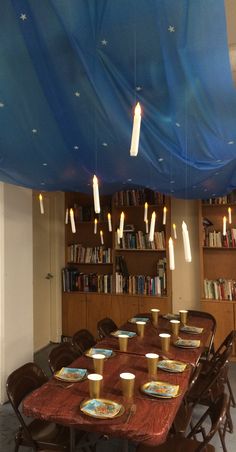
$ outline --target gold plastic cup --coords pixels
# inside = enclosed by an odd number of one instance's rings
[[[179,320],[173,320],[175,319],[171,320],[170,321],[172,333],[176,336],[180,335],[179,334],[180,322]]]
[[[180,310],[179,312],[180,316],[180,320],[183,325],[186,325],[187,321],[187,317],[188,311],[186,310]]]
[[[94,370],[96,374],[103,374],[103,369],[104,365],[105,355],[97,353],[98,354],[93,354],[93,358]]]
[[[100,398],[101,384],[103,377],[102,375],[93,373],[95,374],[89,374],[87,378],[88,378],[89,382],[89,392],[90,398]]]
[[[147,359],[148,370],[148,374],[149,378],[154,379],[157,377],[157,365],[159,357],[159,355],[154,353],[148,353],[145,355]]]
[[[127,351],[128,343],[129,336],[124,334],[120,334],[119,336],[118,334],[119,346],[120,351],[125,352]]]
[[[120,375],[122,390],[123,395],[125,399],[130,399],[132,398],[134,393],[134,389],[135,375],[131,373],[121,373]]]
[[[151,308],[152,322],[154,326],[157,326],[158,324],[158,317],[160,310],[155,308],[153,308],[152,310]]]
[[[160,333],[159,336],[161,340],[161,344],[162,352],[168,352],[170,347],[170,336],[171,338],[170,334],[166,333]]]
[[[144,337],[144,333],[146,322],[142,321],[138,321],[136,322],[137,328],[137,332],[141,339],[142,338]]]

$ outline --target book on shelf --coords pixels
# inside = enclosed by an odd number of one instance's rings
[[[101,210],[100,214],[95,214],[94,212],[94,208],[92,204],[88,205],[80,205],[75,203],[73,206],[75,222],[89,222],[94,221],[95,218],[97,218],[99,222],[103,222],[107,221],[107,214],[112,211],[111,210],[111,205],[109,205],[101,206]]]
[[[72,244],[67,246],[67,258],[68,262],[75,263],[92,263],[96,264],[105,263],[109,264],[112,263],[112,252],[111,248],[105,248],[104,246],[88,247],[84,247],[80,244]]]
[[[223,235],[222,231],[209,231],[204,230],[204,238],[203,240],[204,246],[211,247],[236,248],[236,228],[231,228],[226,231],[226,235]]]
[[[141,250],[149,249],[158,250],[165,250],[166,245],[165,236],[165,231],[155,231],[154,235],[154,239],[151,243],[149,240],[149,234],[139,230],[140,231],[134,232],[136,231],[130,232],[123,232],[122,238],[118,241],[118,236],[116,231],[116,247],[122,249],[131,249],[136,250],[134,249]]]
[[[165,195],[159,192],[155,192],[150,189],[144,188],[142,189],[136,189],[122,190],[114,194],[114,204],[116,207],[121,206],[138,206],[142,205],[146,202],[153,205],[158,204],[165,204]]]
[[[202,204],[213,205],[229,204],[234,203],[236,202],[236,190],[233,190],[232,192],[228,194],[223,196],[210,198],[203,200],[202,199]]]
[[[104,274],[90,273],[86,274],[81,272],[77,269],[69,267],[62,268],[62,286],[63,292],[73,292],[77,291],[84,292],[109,293],[113,292],[112,291],[112,274]]]
[[[221,278],[214,280],[204,279],[204,296],[206,299],[223,300],[236,300],[236,282],[235,280]]]

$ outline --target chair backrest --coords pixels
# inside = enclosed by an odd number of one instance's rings
[[[67,343],[62,343],[53,348],[49,354],[48,360],[49,366],[52,372],[53,373],[59,370],[63,367],[70,365],[75,359],[82,355],[82,353],[77,350],[75,350],[71,344]]]
[[[224,378],[225,370],[228,365],[228,360],[232,352],[232,346],[224,350],[224,351],[217,361],[212,362],[204,376],[205,377],[200,379],[201,383],[200,390],[195,391],[197,385],[199,388],[199,380],[196,380],[196,386],[194,384],[192,388],[188,393],[187,398],[194,403],[195,406],[198,403],[208,404],[210,400],[211,402],[218,394],[223,392],[224,384]]]
[[[33,448],[34,446],[33,440],[25,422],[22,416],[19,408],[24,398],[34,390],[38,388],[43,384],[48,381],[48,378],[41,368],[34,363],[30,362],[18,368],[9,375],[7,379],[6,386],[7,395],[9,400],[24,431],[26,436],[31,443]]]
[[[83,353],[90,348],[96,344],[96,342],[92,334],[86,329],[81,329],[74,334],[72,338],[72,344],[75,349],[82,353]]]
[[[236,330],[232,330],[225,338],[216,351],[213,355],[211,359],[211,361],[212,363],[218,360],[227,348],[228,349],[232,349],[236,336]]]
[[[215,317],[210,313],[209,312],[194,310],[188,310],[188,313],[190,316],[203,318],[211,320],[211,328],[210,326],[211,331],[211,335],[209,339],[208,348],[206,354],[206,358],[209,358],[210,354],[214,352],[214,341],[216,330],[217,325]]]
[[[205,434],[203,442],[195,450],[195,452],[199,452],[204,450],[207,444],[208,444],[219,429],[222,421],[225,417],[227,412],[228,406],[228,396],[223,392],[218,398],[213,401],[197,423],[192,429],[188,435],[187,438],[193,437],[202,430],[203,427],[205,432],[206,421],[210,419],[210,426],[207,434]]]
[[[115,322],[110,318],[107,317],[102,319],[97,323],[97,327],[99,338],[101,339],[105,337],[111,335],[109,334],[117,329],[117,326]]]

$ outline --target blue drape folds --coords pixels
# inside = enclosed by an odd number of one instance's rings
[[[102,193],[108,193],[132,186],[145,186],[181,198],[207,198],[224,194],[236,187],[236,96],[231,74],[228,52],[224,0],[1,0],[0,11],[0,180],[42,190],[76,190],[90,192],[93,173],[99,177]],[[138,100],[143,111],[139,152],[136,158],[129,156],[133,111]]]

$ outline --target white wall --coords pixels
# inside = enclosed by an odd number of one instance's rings
[[[188,309],[192,308],[199,309],[200,293],[200,270],[199,247],[199,230],[198,207],[198,201],[188,200],[172,199],[171,202],[171,215],[172,223],[176,223],[178,238],[175,242],[175,269],[172,273],[172,298],[173,312],[178,312],[179,309]],[[183,243],[182,238],[182,221],[186,222],[188,228],[190,240],[192,256],[192,263],[186,263],[184,259]]]
[[[11,185],[0,183],[0,282],[1,286],[0,293],[0,374],[1,381],[0,390],[0,402],[5,401],[5,383],[7,375],[17,367],[24,363],[33,359],[33,280],[32,249],[32,191],[27,189]]]

